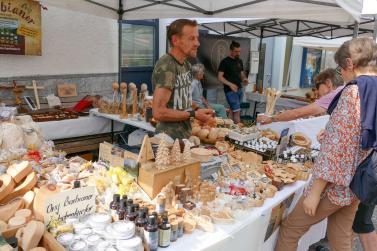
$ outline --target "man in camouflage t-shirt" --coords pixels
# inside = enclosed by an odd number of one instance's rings
[[[210,109],[199,109],[195,111],[192,110],[191,83],[192,79],[191,70],[191,66],[187,59],[189,57],[196,57],[197,50],[199,46],[199,35],[196,21],[184,19],[178,19],[169,26],[167,35],[172,47],[169,53],[161,57],[156,64],[152,76],[152,82],[155,89],[153,97],[153,116],[158,121],[157,125],[156,132],[164,132],[173,138],[189,138],[191,134],[190,118],[195,118],[205,123],[212,118],[214,111]]]

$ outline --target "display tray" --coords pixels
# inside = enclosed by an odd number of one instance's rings
[[[262,156],[263,157],[263,161],[269,160],[273,159],[273,158],[276,154],[276,149],[274,150],[268,150],[268,149],[264,152],[256,150],[246,146],[242,145],[238,143],[237,142],[236,144],[237,140],[232,139],[227,136],[226,135],[225,140],[235,145],[235,148],[240,150],[249,151],[256,153]]]
[[[45,109],[41,109],[34,111],[28,111],[30,112],[26,113],[32,117],[33,121],[38,122],[55,121],[67,119],[75,119],[79,117],[80,116],[88,116],[89,114],[90,113],[80,112],[74,112],[69,110],[65,108],[47,108]]]

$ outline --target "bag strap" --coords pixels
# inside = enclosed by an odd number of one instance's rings
[[[327,112],[330,116],[336,107],[338,103],[342,93],[345,89],[348,86],[352,85],[356,85],[357,83],[357,81],[355,80],[351,80],[351,81],[347,83],[343,89],[338,93],[335,96],[331,102],[327,110]]]

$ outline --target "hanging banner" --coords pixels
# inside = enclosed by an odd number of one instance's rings
[[[32,55],[41,55],[41,7],[38,1],[24,0],[0,0],[0,54]]]

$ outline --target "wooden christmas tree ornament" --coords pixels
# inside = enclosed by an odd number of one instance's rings
[[[173,145],[173,147],[171,153],[171,160],[172,164],[180,164],[182,161],[182,156],[180,147],[180,143],[178,139],[176,139]]]
[[[143,140],[142,144],[138,157],[137,162],[140,163],[145,163],[149,160],[151,160],[155,158],[150,140],[149,136],[147,135],[146,135]]]
[[[189,163],[191,160],[191,153],[190,144],[189,142],[185,142],[185,144],[183,154],[183,160],[185,163]]]
[[[162,170],[162,169],[166,169],[170,163],[170,151],[166,141],[162,138],[158,147],[156,158],[155,162],[156,164],[157,169]]]

